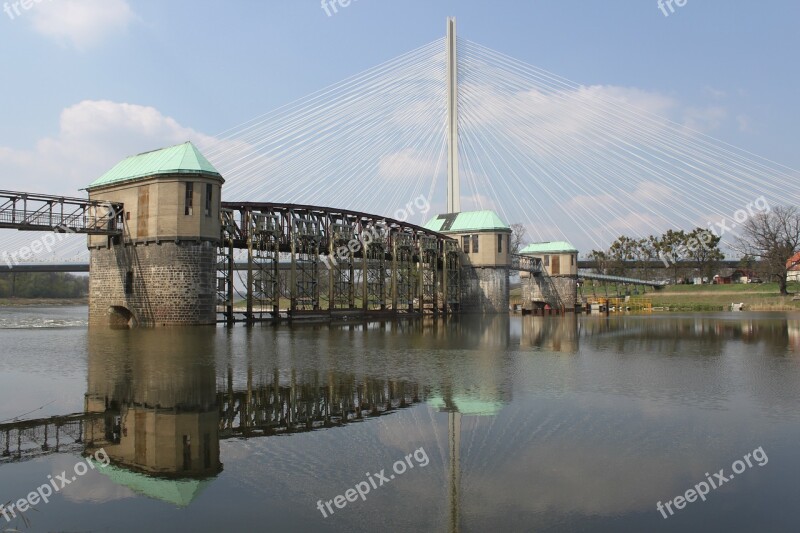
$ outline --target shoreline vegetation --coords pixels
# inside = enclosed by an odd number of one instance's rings
[[[690,311],[729,311],[732,304],[743,304],[743,311],[800,311],[800,283],[792,282],[787,285],[791,295],[781,297],[778,283],[701,285],[671,285],[659,290],[649,290],[645,294],[633,295],[634,298],[645,298],[651,301],[654,312]],[[594,290],[597,295],[606,294],[602,285],[594,288],[584,286],[583,291],[584,295]],[[608,286],[608,294],[613,297],[617,292],[613,286]]]
[[[789,284],[790,296],[780,296],[777,283],[713,285],[670,285],[661,290],[631,296],[635,298],[645,298],[651,300],[654,312],[689,311],[712,311],[729,310],[732,303],[744,303],[744,311],[800,311],[800,283],[794,282]],[[80,298],[0,298],[0,307],[36,307],[81,306],[88,305],[88,297]],[[605,295],[605,287],[598,285],[593,288],[585,285],[582,294],[587,295],[593,290],[598,296]],[[616,291],[613,286],[608,286],[608,297],[615,297]],[[240,311],[246,304],[242,301],[237,301],[235,307]],[[520,292],[519,287],[511,290],[512,299]]]

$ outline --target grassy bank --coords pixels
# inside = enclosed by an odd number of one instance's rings
[[[745,303],[745,310],[760,311],[795,311],[800,310],[800,301],[793,300],[793,296],[780,296],[777,282],[764,284],[699,285],[674,285],[658,291],[648,293],[646,297],[651,299],[653,307],[663,307],[672,310],[690,310],[695,311],[726,310],[730,308],[731,303]],[[790,293],[800,293],[800,285],[793,283],[788,286]]]

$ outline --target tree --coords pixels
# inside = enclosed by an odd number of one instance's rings
[[[517,254],[523,246],[527,232],[526,227],[521,223],[516,223],[509,225],[512,231],[510,243],[510,252],[513,254]]]
[[[633,249],[633,253],[637,262],[637,266],[640,276],[644,279],[650,279],[650,263],[657,258],[657,246],[658,239],[652,235],[648,237],[638,240],[635,247]]]
[[[614,273],[620,276],[626,276],[627,272],[627,262],[631,261],[637,256],[638,241],[629,237],[622,235],[615,240],[609,248],[608,253]]]
[[[609,262],[606,252],[597,250],[592,250],[589,254],[589,258],[594,261],[596,265],[595,270],[597,274],[606,274]]]
[[[740,253],[760,260],[765,275],[770,279],[778,282],[781,295],[788,295],[787,284],[787,275],[790,267],[787,261],[800,250],[800,213],[795,206],[777,206],[769,211],[753,214],[741,227],[741,236],[737,238],[733,248]]]
[[[718,263],[726,257],[718,247],[721,237],[715,235],[705,228],[698,227],[687,235],[686,245],[688,258],[694,261],[700,271],[701,277],[711,280],[718,267]]]
[[[664,263],[667,268],[672,267],[672,272],[673,282],[677,283],[680,269],[679,261],[683,258],[683,253],[686,248],[687,236],[684,230],[677,231],[670,229],[660,237],[655,245],[658,256]]]

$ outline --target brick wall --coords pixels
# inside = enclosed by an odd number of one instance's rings
[[[529,310],[534,308],[533,302],[544,302],[549,303],[553,308],[559,305],[558,299],[563,304],[566,310],[571,311],[575,308],[577,301],[577,276],[540,276],[521,277],[522,291],[522,301],[523,309]],[[558,298],[554,298],[551,291],[557,292]]]
[[[183,241],[143,245],[117,245],[110,248],[91,249],[90,271],[89,324],[98,326],[121,325],[128,321],[128,311],[132,316],[131,324],[145,327],[162,326],[216,324],[216,247],[210,242]],[[127,272],[132,273],[132,294],[125,294]]]
[[[462,264],[461,271],[461,311],[469,313],[509,313],[509,267],[476,267]]]

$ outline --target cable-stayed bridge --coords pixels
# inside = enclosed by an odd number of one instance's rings
[[[608,86],[579,84],[456,35],[452,19],[446,36],[224,132],[200,147],[226,180],[223,197],[229,201],[317,206],[381,215],[420,225],[437,213],[491,209],[506,223],[523,223],[532,241],[569,240],[581,250],[603,248],[620,234],[641,238],[673,228],[729,227],[725,240],[734,235],[736,226],[754,214],[775,204],[796,204],[800,198],[800,172],[735,147],[667,118],[670,106],[643,92]],[[69,237],[54,250],[35,255],[34,261],[56,263],[68,257],[71,264],[86,262],[85,239]],[[4,237],[3,250],[10,254],[28,246],[35,237],[25,232]]]

